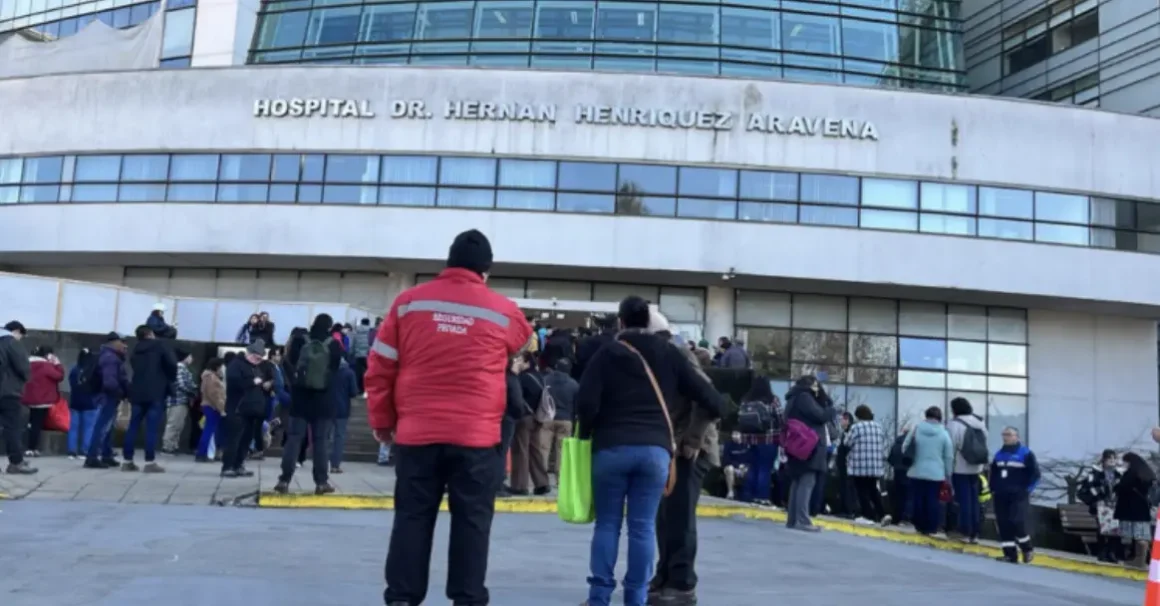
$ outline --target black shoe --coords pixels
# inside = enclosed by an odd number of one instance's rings
[[[9,464],[6,469],[6,473],[20,475],[32,475],[37,473],[38,469],[30,466],[27,461],[22,461],[21,463]]]
[[[503,485],[497,492],[497,498],[508,498],[513,496],[509,488]]]
[[[516,490],[509,488],[507,489],[511,496],[522,497],[530,496],[530,492],[527,490]]]
[[[542,496],[550,494],[552,488],[548,486],[539,487],[535,488],[533,494],[537,496]]]
[[[108,468],[115,468],[120,466],[121,462],[115,458],[102,458],[100,462]]]
[[[1034,558],[1034,550],[1032,549],[1022,550],[1022,560],[1024,564],[1029,564],[1033,562]]]
[[[666,588],[660,592],[655,602],[658,606],[696,606],[697,602],[697,598],[695,590],[681,590]]]
[[[100,460],[94,459],[86,459],[83,465],[84,468],[91,469],[107,469],[111,467],[104,462]]]

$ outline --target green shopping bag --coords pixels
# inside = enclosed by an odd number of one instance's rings
[[[579,524],[590,524],[595,520],[592,479],[592,458],[591,441],[579,439],[576,432],[572,437],[563,439],[560,449],[560,469],[557,508],[559,518],[566,523]]]

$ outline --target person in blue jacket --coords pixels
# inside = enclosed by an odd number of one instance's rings
[[[340,361],[340,365],[334,379],[330,385],[330,391],[335,404],[335,413],[332,432],[333,438],[330,459],[330,472],[338,474],[342,473],[341,465],[347,436],[347,427],[351,414],[351,400],[359,394],[356,374],[345,358]]]
[[[942,407],[932,406],[924,412],[924,421],[916,424],[903,443],[903,452],[908,453],[913,449],[913,460],[907,472],[912,510],[912,521],[917,532],[928,536],[936,533],[943,518],[941,504],[939,499],[941,487],[950,479],[953,472],[955,459],[953,442],[943,423]]]
[[[995,455],[991,464],[989,482],[1003,555],[998,560],[1018,563],[1017,554],[1022,551],[1023,563],[1030,563],[1034,556],[1031,538],[1026,530],[1026,519],[1030,504],[1030,496],[1040,480],[1040,470],[1034,453],[1021,443],[1018,430],[1007,426],[1002,433],[1003,445]]]

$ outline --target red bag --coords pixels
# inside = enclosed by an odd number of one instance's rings
[[[939,499],[940,503],[946,504],[951,502],[953,498],[952,488],[950,483],[944,480],[940,488],[939,495]]]
[[[50,408],[44,423],[44,429],[48,431],[53,431],[68,432],[70,428],[70,412],[67,401],[62,397]]]

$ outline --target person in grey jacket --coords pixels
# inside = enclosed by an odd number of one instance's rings
[[[369,318],[362,318],[358,325],[354,327],[350,340],[350,352],[359,395],[365,392],[364,380],[367,369],[372,337],[372,331]]]
[[[980,508],[979,497],[981,483],[979,477],[987,465],[967,463],[962,454],[964,437],[969,429],[980,429],[985,436],[987,432],[984,421],[973,413],[972,407],[968,400],[958,396],[950,402],[953,418],[947,425],[954,449],[954,468],[951,480],[955,498],[958,508],[958,531],[966,542],[977,543],[980,534],[982,513]]]
[[[30,376],[30,365],[28,353],[20,342],[26,334],[26,328],[18,321],[11,321],[4,326],[4,330],[0,332],[0,430],[2,430],[9,461],[6,471],[11,474],[33,474],[38,471],[24,460],[23,440],[24,428],[21,399],[25,385]]]
[[[827,425],[834,417],[832,400],[825,392],[817,378],[811,374],[799,378],[786,395],[786,420],[799,420],[817,434],[818,442],[809,458],[802,460],[789,457],[786,464],[791,483],[787,509],[787,528],[812,532],[816,532],[821,529],[813,524],[809,515],[810,503],[814,485],[827,470]]]

